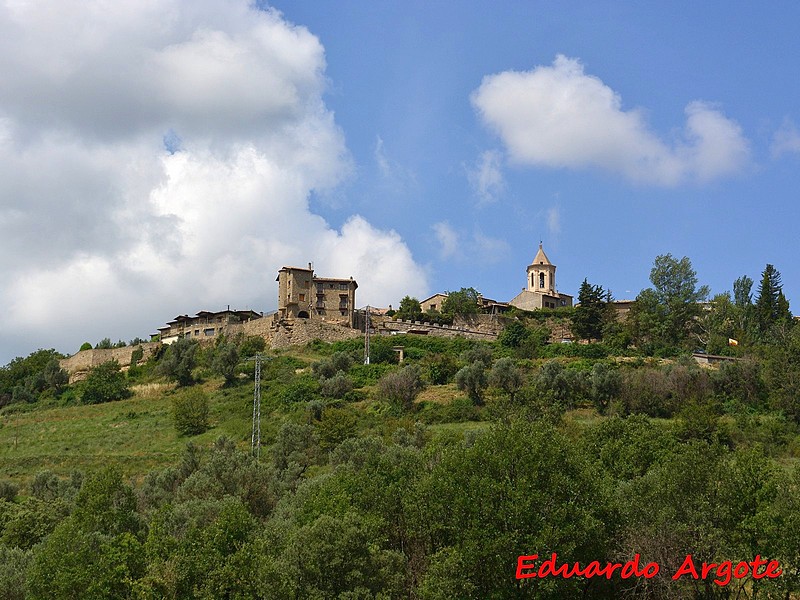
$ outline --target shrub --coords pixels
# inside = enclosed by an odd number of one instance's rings
[[[192,372],[196,365],[196,355],[198,343],[188,338],[182,338],[169,346],[159,367],[160,373],[168,377],[177,381],[180,386],[186,386],[193,384]]]
[[[87,342],[85,342],[80,346],[79,351],[91,350],[93,348],[91,343]]]
[[[12,482],[8,480],[0,480],[0,500],[4,500],[9,502],[13,502],[17,496],[18,490],[18,486]]]
[[[208,429],[209,425],[209,415],[208,396],[201,388],[193,388],[173,397],[172,405],[174,424],[177,431],[184,435],[196,435],[202,433]]]
[[[304,403],[319,398],[320,394],[320,384],[318,380],[308,375],[304,375],[298,377],[287,386],[281,395],[281,400],[287,404]]]
[[[315,363],[312,366],[313,373],[322,379],[328,379],[334,377],[340,372],[347,373],[352,365],[353,361],[350,355],[346,352],[338,351],[328,358]]]
[[[119,364],[115,359],[101,364],[90,371],[84,383],[81,399],[84,404],[95,404],[124,399],[131,395],[125,375],[121,372]]]
[[[423,359],[422,364],[428,379],[431,384],[436,385],[443,385],[449,383],[453,378],[458,370],[457,364],[452,355],[445,353],[430,354]]]
[[[378,383],[378,390],[381,397],[391,403],[399,406],[406,410],[412,409],[415,398],[424,387],[420,374],[419,368],[415,366],[407,366],[403,369],[387,373]]]
[[[320,384],[321,391],[323,396],[340,399],[344,397],[347,393],[351,391],[353,386],[352,382],[341,370],[337,374],[330,378],[323,380]]]

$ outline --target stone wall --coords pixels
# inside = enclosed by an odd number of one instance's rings
[[[496,315],[472,315],[466,318],[457,317],[452,325],[441,325],[415,321],[394,320],[389,317],[371,317],[372,328],[382,335],[403,334],[407,333],[429,335],[440,337],[461,337],[486,341],[492,341],[496,339],[503,326]]]
[[[363,335],[359,330],[341,325],[313,320],[298,319],[277,320],[271,332],[271,337],[268,341],[269,346],[274,349],[306,344],[316,339],[328,342],[357,338]]]
[[[60,367],[70,374],[70,383],[83,379],[90,369],[111,360],[116,360],[123,368],[130,365],[132,353],[140,346],[143,350],[143,360],[147,360],[160,347],[160,342],[146,342],[138,345],[109,349],[90,349],[81,351],[70,357],[60,360]]]

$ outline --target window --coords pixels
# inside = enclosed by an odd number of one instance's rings
[[[213,336],[215,332],[214,328],[205,328],[203,332],[204,336]]]
[[[300,302],[304,302],[305,300],[305,294],[301,293],[300,295],[299,293],[299,300]]]
[[[347,290],[348,288],[348,284],[346,283],[340,283],[339,286],[339,290]]]
[[[545,274],[542,272],[540,272],[539,275],[539,286],[540,288],[544,288],[545,286]]]

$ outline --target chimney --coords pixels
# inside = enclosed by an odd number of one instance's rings
[[[308,264],[308,270],[313,270],[312,264],[310,261]]]

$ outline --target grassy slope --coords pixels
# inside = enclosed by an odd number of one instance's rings
[[[39,409],[27,412],[0,415],[0,472],[3,476],[24,484],[38,471],[46,469],[65,476],[75,469],[87,471],[110,462],[119,465],[127,476],[140,476],[155,468],[171,464],[182,451],[189,438],[180,436],[174,429],[171,416],[171,392],[167,390],[153,390],[152,386],[141,386],[130,399],[106,404]],[[211,430],[192,438],[195,442],[205,445],[220,435],[227,435],[245,445],[249,444],[252,413],[252,386],[243,385],[233,390],[219,390],[219,381],[203,384],[210,393]]]

